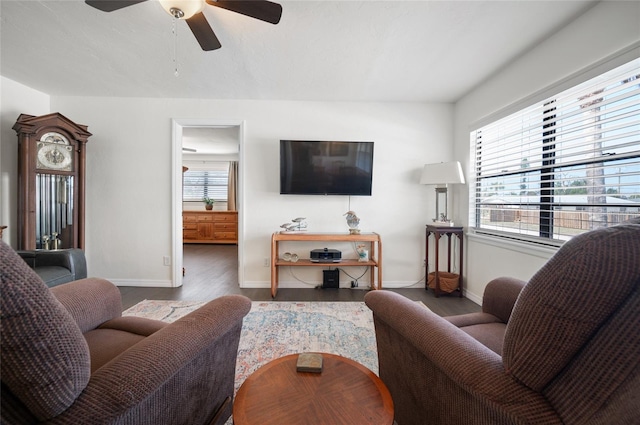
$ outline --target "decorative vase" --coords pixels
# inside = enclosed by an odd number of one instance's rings
[[[343,215],[346,216],[346,220],[349,228],[349,233],[353,235],[359,235],[360,233],[360,229],[358,228],[360,220],[354,211],[349,211]]]
[[[213,209],[213,205],[211,204],[206,204],[205,206],[206,210],[211,210]]]

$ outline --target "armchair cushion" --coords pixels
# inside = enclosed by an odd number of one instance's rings
[[[0,274],[2,285],[1,310],[2,382],[10,386],[13,393],[40,420],[46,420],[56,416],[68,408],[86,387],[90,376],[90,360],[88,347],[79,328],[65,308],[56,300],[47,287],[29,267],[7,245],[0,241],[0,263],[2,267]],[[67,359],[63,363],[60,358]]]
[[[495,279],[488,283],[483,296],[482,312],[445,317],[445,319],[476,339],[496,353],[502,355],[505,332],[513,309],[519,294],[527,282],[513,278],[501,277]]]
[[[135,317],[118,317],[102,324],[97,328],[85,333],[84,335],[89,347],[91,355],[91,367],[92,373],[117,356],[142,340],[168,325],[164,322]]]

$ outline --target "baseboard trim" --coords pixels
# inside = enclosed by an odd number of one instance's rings
[[[130,287],[161,287],[172,288],[173,286],[171,280],[157,280],[135,279],[115,279],[105,278],[117,286]]]
[[[403,288],[424,288],[424,282],[406,281],[407,282],[399,281],[394,282],[383,282],[383,288],[390,288],[394,289]],[[297,289],[306,288],[312,288],[318,285],[322,285],[322,282],[318,282],[314,284],[310,284],[306,285],[298,282],[279,282],[279,288],[293,288]],[[241,288],[270,288],[270,281],[245,281]],[[360,280],[359,283],[359,288],[368,287],[369,281]],[[340,288],[348,288],[350,283],[342,281],[340,284]]]
[[[464,294],[465,297],[471,301],[481,306],[482,306],[482,296],[478,296],[478,295],[472,292],[465,290],[463,290]]]
[[[418,282],[412,281],[394,281],[392,282],[383,282],[383,289],[394,289],[409,288],[413,289],[425,287],[423,281]],[[252,289],[259,289],[270,288],[270,281],[245,281],[241,288]],[[279,284],[279,288],[285,289],[296,288],[294,289],[309,288],[313,288],[314,285],[305,285],[300,283],[290,282],[284,282]],[[463,289],[464,296],[478,305],[482,305],[482,297],[472,292]],[[358,289],[365,289],[369,283],[361,281]],[[348,284],[344,282],[340,282],[340,288],[348,288]],[[323,283],[319,281],[316,285],[320,285]]]

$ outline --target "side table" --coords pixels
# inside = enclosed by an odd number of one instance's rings
[[[435,263],[434,261],[435,285],[434,292],[436,297],[445,292],[440,289],[439,253],[440,249],[440,237],[446,235],[448,238],[448,264],[447,271],[451,273],[451,236],[454,235],[459,239],[459,274],[458,285],[459,297],[463,297],[463,237],[463,227],[426,225],[426,238],[425,261],[428,277],[429,251],[429,238],[432,233],[435,238]],[[425,289],[428,290],[428,280],[425,276]]]
[[[387,388],[380,378],[364,366],[350,359],[336,355],[323,353],[323,371],[319,373],[301,373],[296,371],[297,353],[273,360],[260,368],[246,379],[236,394],[233,409],[233,420],[235,425],[270,425],[293,424],[374,425],[392,425],[394,418],[394,408],[391,396]]]

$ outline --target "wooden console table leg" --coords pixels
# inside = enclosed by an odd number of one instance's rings
[[[450,274],[451,272],[451,236],[453,236],[449,233],[448,235],[447,233],[448,241],[447,249],[448,251],[447,253],[448,257],[447,270]]]
[[[429,259],[429,240],[431,233],[427,228],[426,232],[425,253],[425,264],[424,264],[426,276],[425,274],[425,290],[428,290],[428,271],[429,269],[428,265]]]
[[[277,295],[278,285],[278,266],[277,268],[276,263],[278,256],[278,242],[273,240],[272,239],[271,250],[271,295],[273,299]]]
[[[435,287],[434,289],[435,297],[438,298],[440,293],[439,258],[439,252],[440,234],[437,232],[435,232],[435,278]]]
[[[457,236],[459,240],[459,251],[460,249],[459,257],[460,261],[459,268],[460,271],[459,276],[459,297],[463,298],[463,263],[464,265],[463,258],[463,243],[464,239],[463,235],[461,230],[461,232],[457,234]]]
[[[379,238],[377,242],[372,242],[372,246],[376,246],[374,245],[377,244],[376,257],[377,267],[377,280],[377,289],[381,290],[382,288],[383,290],[382,275],[382,243],[380,239]]]

